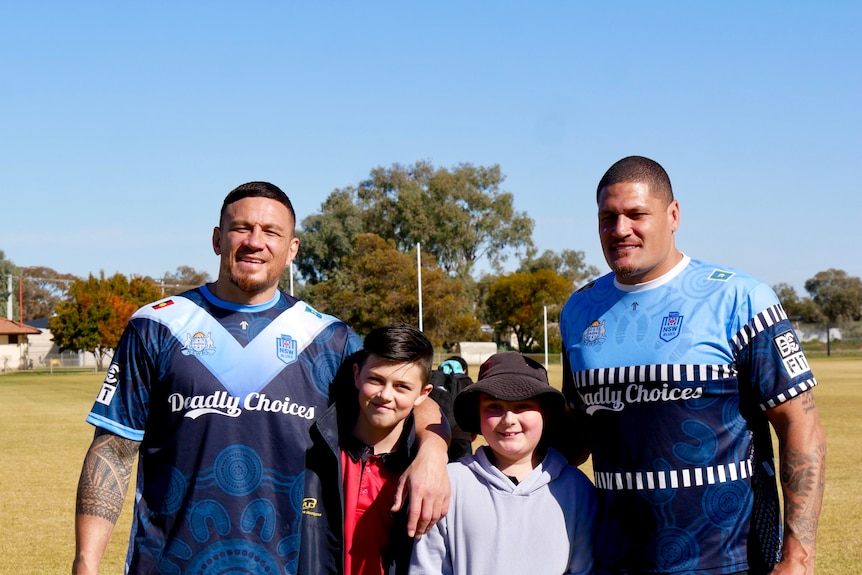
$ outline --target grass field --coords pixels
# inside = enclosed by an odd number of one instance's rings
[[[101,382],[102,374],[33,375],[24,373],[0,376],[0,558],[0,575],[68,574],[74,550],[74,529],[73,525],[75,490],[84,453],[90,442],[93,430],[84,420]],[[845,575],[862,571],[862,489],[858,486],[862,472],[862,450],[857,446],[862,434],[862,358],[812,358],[811,363],[819,383],[815,393],[828,438],[827,488],[819,533],[817,574],[822,575]],[[103,564],[102,574],[121,574],[131,519],[131,491]],[[559,385],[561,367],[552,365],[550,371],[551,382]]]

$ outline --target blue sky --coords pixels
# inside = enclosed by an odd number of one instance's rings
[[[534,240],[540,250],[583,249],[588,262],[606,271],[596,233],[594,186],[610,164],[631,153],[651,157],[668,169],[683,214],[676,244],[687,254],[751,272],[771,285],[788,282],[803,296],[803,282],[820,270],[839,268],[861,277],[859,173],[862,163],[862,4],[850,2],[523,2],[159,2],[5,2],[0,15],[0,249],[18,266],[42,265],[77,275],[123,272],[159,276],[184,264],[216,274],[209,238],[224,194],[243,181],[274,181],[292,197],[300,219],[314,212],[333,189],[360,182],[374,167],[427,160],[439,166],[500,164],[516,206],[535,220]]]

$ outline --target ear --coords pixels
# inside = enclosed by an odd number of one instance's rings
[[[287,264],[286,268],[289,267],[294,260],[297,255],[300,245],[300,239],[295,236],[291,238],[289,248]]]
[[[419,405],[425,401],[428,397],[434,386],[430,383],[428,383],[420,390],[420,394],[414,402],[414,407]]]
[[[221,255],[221,249],[220,245],[221,235],[221,231],[218,226],[214,228],[213,232],[212,241],[213,249],[216,255]]]
[[[672,232],[674,232],[678,229],[680,222],[680,209],[678,201],[675,198],[668,206],[668,215],[671,221],[670,222]]]
[[[354,383],[354,387],[358,390],[360,387],[360,383],[359,376],[361,371],[361,367],[358,362],[353,364],[352,369],[353,369]]]

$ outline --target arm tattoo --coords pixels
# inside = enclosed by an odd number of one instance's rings
[[[788,526],[801,541],[814,541],[819,518],[819,510],[823,492],[822,474],[818,470],[822,467],[824,451],[819,449],[814,453],[808,453],[797,451],[785,450],[781,458],[781,479],[786,497],[785,504],[786,517]]]
[[[808,448],[797,448],[785,445],[780,454],[780,478],[785,497],[786,526],[790,534],[805,545],[814,545],[825,485],[826,444],[818,442]],[[804,393],[798,400],[802,401],[806,413],[815,408],[812,393]]]
[[[125,498],[135,457],[140,447],[140,442],[126,439],[111,433],[98,430],[85,458],[79,483],[76,510],[78,514],[97,516],[116,524]]]
[[[798,399],[802,401],[803,407],[805,412],[808,413],[816,408],[814,397],[812,393],[803,393]]]

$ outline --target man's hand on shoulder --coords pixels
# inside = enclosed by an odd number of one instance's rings
[[[433,448],[430,442],[421,448],[413,462],[400,477],[392,510],[394,512],[400,510],[405,501],[405,496],[409,496],[409,502],[407,531],[409,536],[418,537],[428,532],[438,520],[442,518],[448,511],[450,496],[450,485],[447,469],[448,457],[446,444],[442,440]]]

